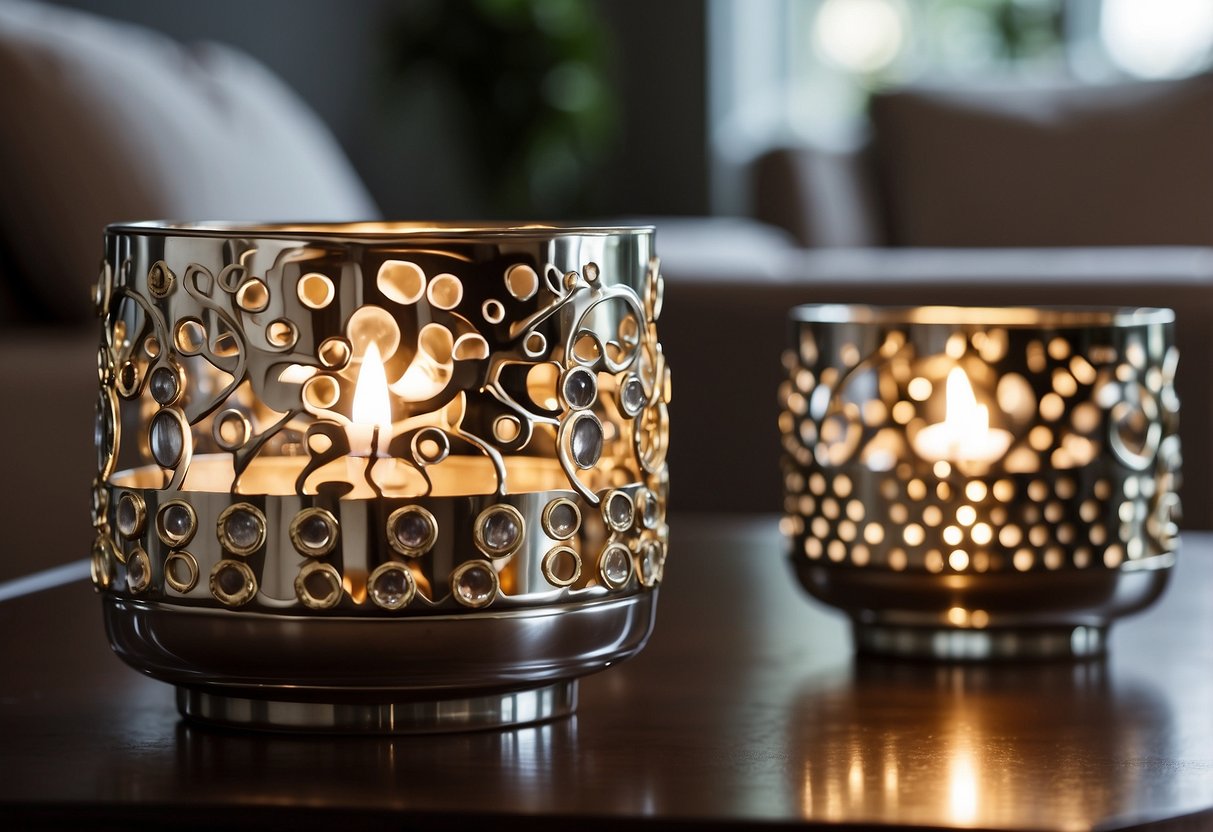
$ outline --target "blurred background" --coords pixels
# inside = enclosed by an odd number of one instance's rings
[[[1087,83],[1183,77],[1207,70],[1213,60],[1213,3],[1202,0],[567,0],[216,0],[203,4],[134,0],[55,0],[65,5],[152,27],[183,41],[217,40],[250,52],[294,88],[332,129],[386,217],[603,216],[621,214],[746,213],[750,207],[745,167],[766,149],[799,141],[845,148],[863,139],[867,98],[873,90],[908,83],[1000,79],[1023,85],[1064,79]]]

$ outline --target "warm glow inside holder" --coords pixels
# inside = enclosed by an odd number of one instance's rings
[[[1159,309],[888,308],[853,306],[805,306],[792,311],[792,348],[784,355],[788,378],[780,390],[786,516],[783,521],[796,571],[811,594],[851,615],[859,650],[885,654],[964,659],[1097,655],[1103,652],[1111,620],[1150,604],[1162,590],[1177,546],[1179,446],[1174,380],[1178,354],[1173,344],[1173,312]]]
[[[422,731],[521,723],[568,713],[575,707],[576,678],[639,651],[649,632],[665,559],[669,374],[655,330],[663,293],[651,230],[382,224],[299,226],[138,224],[110,227],[96,301],[103,323],[100,349],[93,566],[114,650],[134,667],[178,686],[178,705],[187,716],[246,727],[351,731]]]

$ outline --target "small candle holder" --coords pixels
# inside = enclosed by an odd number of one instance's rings
[[[1111,620],[1148,606],[1162,593],[1177,547],[1179,448],[1172,311],[1160,309],[902,308],[806,305],[791,312],[792,347],[783,358],[789,377],[780,390],[786,515],[782,522],[798,577],[812,595],[849,613],[860,652],[946,659],[1081,657],[1102,654]]]
[[[669,372],[655,331],[663,295],[651,228],[460,227],[393,224],[248,226],[143,223],[109,227],[96,300],[102,326],[96,430],[99,475],[93,492],[93,571],[112,647],[132,667],[176,686],[179,709],[188,717],[242,728],[406,732],[510,725],[565,715],[575,709],[577,678],[635,654],[649,636],[665,562]]]

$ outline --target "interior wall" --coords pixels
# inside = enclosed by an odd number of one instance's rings
[[[294,88],[331,128],[388,217],[444,219],[488,215],[459,156],[463,151],[458,129],[446,115],[441,88],[401,90],[386,72],[391,49],[387,23],[404,0],[209,0],[204,3],[164,2],[160,0],[52,0],[58,4],[148,26],[185,42],[208,40],[224,42],[255,55]],[[586,205],[595,216],[707,213],[708,207],[706,136],[706,11],[702,0],[594,0],[613,47],[613,64],[620,114],[615,148],[607,154]]]

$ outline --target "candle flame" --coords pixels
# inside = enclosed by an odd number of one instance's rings
[[[1005,454],[1013,438],[1008,431],[990,427],[990,415],[988,406],[978,404],[973,388],[967,375],[961,367],[952,367],[946,379],[945,417],[942,422],[923,427],[912,440],[919,455],[928,460],[976,463],[989,463]]]
[[[987,406],[978,404],[972,387],[967,375],[961,367],[952,367],[946,381],[946,400],[945,423],[948,427],[949,432],[961,442],[970,437],[983,437],[989,432],[989,410]]]
[[[384,430],[390,428],[392,421],[392,415],[388,384],[382,358],[376,343],[372,340],[365,350],[354,390],[352,414],[352,421],[359,424],[377,426]]]

